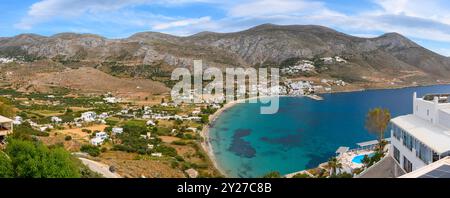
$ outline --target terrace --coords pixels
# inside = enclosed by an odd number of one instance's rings
[[[373,140],[371,141],[370,141],[358,143],[357,142],[358,148],[353,149],[349,149],[349,147],[339,147],[337,151],[336,150],[337,157],[342,164],[342,171],[344,172],[351,173],[356,169],[363,168],[364,166],[363,160],[366,155],[370,157],[375,154],[375,149],[379,142],[378,140]],[[388,142],[390,142],[390,138],[388,138],[384,139]],[[389,149],[389,146],[384,147]]]
[[[423,98],[423,100],[430,101],[434,101],[435,98],[438,98],[438,102],[441,103],[450,103],[450,94],[428,94],[430,95],[425,95]]]

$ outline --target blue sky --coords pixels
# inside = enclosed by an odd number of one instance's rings
[[[450,2],[446,0],[300,0],[229,0],[225,1],[207,0],[20,0],[0,0],[0,36],[12,36],[23,33],[35,33],[47,36],[62,32],[92,33],[97,34],[110,38],[120,38],[127,37],[137,32],[150,31],[157,31],[182,36],[194,34],[203,31],[226,32],[240,31],[264,23],[271,23],[284,25],[291,24],[311,24],[327,26],[348,34],[365,37],[375,37],[387,32],[397,32],[404,35],[427,48],[444,55],[450,56]]]

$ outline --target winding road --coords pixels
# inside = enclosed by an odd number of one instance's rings
[[[79,158],[82,162],[85,165],[91,170],[100,174],[104,177],[107,178],[121,178],[121,176],[119,174],[111,172],[108,165],[91,160],[85,158],[79,157]]]

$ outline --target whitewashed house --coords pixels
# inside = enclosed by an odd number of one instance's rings
[[[0,115],[0,144],[3,144],[6,138],[6,136],[12,133],[13,133],[13,129],[14,123],[13,125],[13,120],[10,119],[6,117]]]
[[[85,122],[92,122],[96,120],[97,116],[98,115],[94,112],[90,111],[86,112],[85,112],[81,114],[81,119]]]
[[[51,118],[51,122],[56,123],[61,123],[62,121],[62,119],[58,117],[54,116],[52,117]]]
[[[107,139],[108,138],[108,134],[105,132],[98,132],[97,134],[96,132],[96,137],[104,139]]]
[[[98,146],[104,143],[105,140],[109,138],[108,134],[105,132],[98,132],[95,137],[91,139],[91,144],[97,146]]]
[[[189,127],[185,130],[193,132],[197,132],[197,128],[193,127]]]
[[[417,170],[450,155],[450,94],[427,95],[422,98],[418,98],[416,93],[414,93],[413,102],[413,113],[411,114],[397,117],[391,120],[392,127],[391,132],[391,143],[390,154],[407,173]]]
[[[193,115],[197,115],[201,113],[201,110],[195,109],[197,110],[192,111],[191,115],[192,114]]]
[[[155,126],[156,125],[152,120],[148,120],[146,123],[147,126]]]
[[[23,121],[22,117],[18,116],[15,116],[13,122],[14,125],[18,125],[22,124]]]
[[[102,99],[107,103],[115,104],[116,103],[120,102],[120,99],[115,97],[106,97]]]
[[[105,119],[109,117],[108,113],[106,112],[104,112],[99,115],[98,116],[99,119]]]
[[[97,137],[94,138],[93,137],[90,141],[92,145],[97,146],[102,145],[104,141],[105,140]]]
[[[162,153],[151,153],[151,156],[154,157],[162,157]]]
[[[112,129],[112,133],[115,135],[124,133],[123,132],[123,128],[119,127],[115,127],[113,128]]]

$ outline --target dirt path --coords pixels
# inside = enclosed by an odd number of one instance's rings
[[[116,173],[111,172],[108,165],[91,160],[84,158],[79,158],[82,162],[85,165],[91,170],[100,174],[104,177],[107,178],[121,178],[121,176]]]

